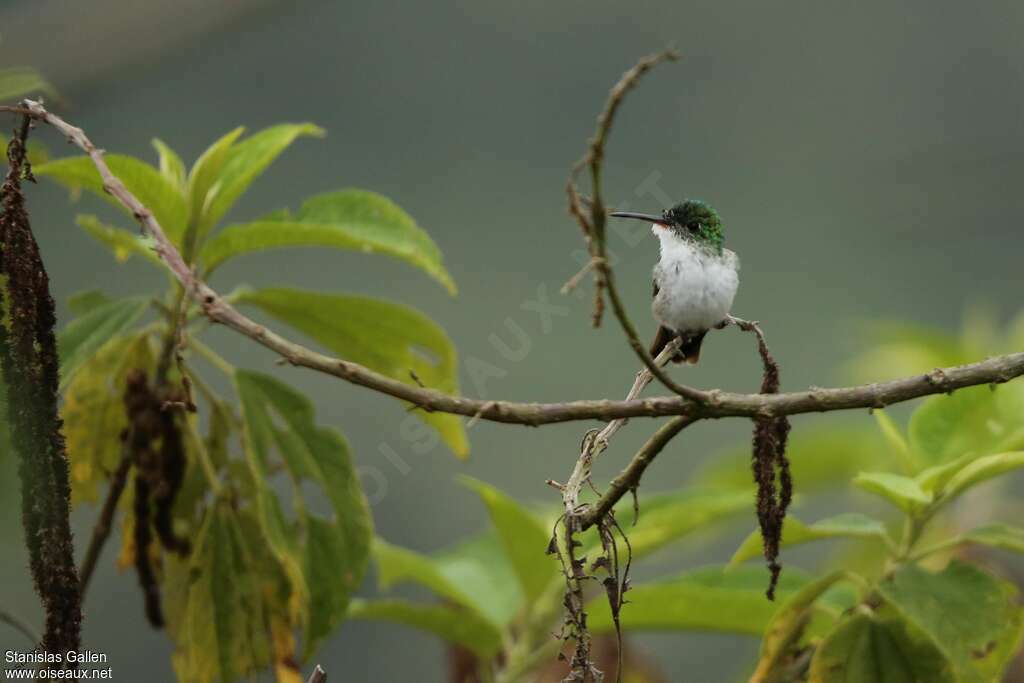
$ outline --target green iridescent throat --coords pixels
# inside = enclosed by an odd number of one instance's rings
[[[672,226],[685,237],[694,240],[700,244],[721,254],[724,242],[723,226],[719,215],[710,205],[698,200],[687,200],[663,212],[666,219],[670,219]]]

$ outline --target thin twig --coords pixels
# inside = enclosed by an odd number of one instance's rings
[[[677,434],[697,420],[686,416],[679,416],[667,423],[654,433],[650,438],[633,457],[628,465],[611,483],[599,500],[579,516],[580,530],[586,530],[604,517],[625,494],[636,487],[647,467]]]
[[[587,433],[581,444],[581,451],[573,470],[565,485],[561,486],[563,505],[567,515],[573,515],[579,508],[579,499],[584,485],[589,480],[593,461],[606,449],[612,437],[628,422],[627,418],[610,420],[601,431],[594,430]],[[626,400],[635,400],[654,377],[645,367],[637,374],[633,384],[627,395]],[[666,345],[655,361],[659,367],[668,363],[678,350],[681,341],[677,338]]]
[[[308,679],[307,683],[326,683],[327,679],[327,675],[323,668],[319,664],[315,666],[313,671]]]
[[[602,198],[601,177],[605,144],[616,114],[629,90],[636,86],[642,76],[661,62],[678,60],[680,55],[670,50],[643,58],[623,76],[611,90],[604,109],[599,116],[594,136],[590,139],[587,152],[571,169],[567,187],[570,214],[575,217],[583,232],[595,271],[595,308],[592,321],[595,327],[600,325],[604,303],[603,292],[606,291],[614,313],[632,349],[651,374],[672,392],[698,403],[706,403],[709,398],[708,392],[681,385],[672,380],[653,360],[642,342],[627,312],[616,287],[614,273],[608,261],[605,234],[607,218]],[[589,219],[574,181],[584,167],[589,167],[591,178],[591,195],[586,202],[589,209]]]
[[[0,608],[0,621],[7,624],[24,635],[31,643],[33,648],[39,645],[41,641],[40,635],[24,620],[20,617],[4,609]]]
[[[324,355],[291,341],[243,315],[191,272],[150,211],[112,174],[101,153],[81,131],[33,101],[29,106],[30,115],[51,125],[89,154],[108,191],[131,211],[154,242],[156,252],[212,321],[221,323],[282,356],[289,364],[318,371],[431,410],[471,417],[479,413],[479,419],[514,424],[537,425],[578,420],[609,420],[632,417],[685,416],[693,418],[752,417],[765,414],[782,415],[880,407],[976,385],[1004,383],[1024,374],[1024,352],[1013,353],[962,366],[948,368],[886,382],[834,389],[819,389],[770,395],[705,391],[706,400],[699,403],[681,396],[616,401],[592,400],[549,403],[527,403],[473,399],[411,385],[380,374],[358,364]],[[0,111],[27,111],[16,107],[0,107]]]
[[[83,602],[85,594],[103,547],[110,534],[113,519],[117,506],[126,484],[128,472],[133,462],[132,441],[132,435],[129,429],[123,440],[123,450],[121,459],[111,478],[109,487],[100,516],[93,529],[92,536],[79,572],[80,590]]]
[[[560,292],[563,296],[572,292],[579,284],[582,280],[592,269],[596,267],[600,260],[600,257],[592,257],[584,266],[561,287]]]

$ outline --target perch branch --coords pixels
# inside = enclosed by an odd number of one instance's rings
[[[887,382],[832,389],[817,389],[769,395],[706,391],[706,400],[699,402],[678,395],[620,401],[589,400],[549,403],[529,403],[472,399],[400,382],[355,363],[324,355],[289,340],[242,314],[191,272],[150,211],[113,175],[100,152],[82,131],[32,101],[26,107],[0,107],[0,111],[24,112],[53,126],[90,156],[109,192],[129,209],[155,243],[154,250],[213,322],[221,323],[280,355],[289,364],[325,373],[431,410],[498,422],[533,426],[577,420],[609,420],[637,417],[684,416],[696,419],[796,414],[880,407],[971,386],[1004,383],[1024,374],[1024,352],[1008,354],[966,365],[941,369]]]

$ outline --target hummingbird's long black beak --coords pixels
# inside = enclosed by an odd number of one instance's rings
[[[665,217],[659,214],[651,214],[636,212],[619,211],[610,213],[611,217],[630,218],[643,220],[661,225],[665,225]]]

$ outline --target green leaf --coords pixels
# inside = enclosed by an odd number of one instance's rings
[[[152,246],[152,240],[130,231],[103,223],[96,216],[81,214],[76,217],[76,222],[85,232],[112,251],[117,261],[123,263],[133,255],[139,255],[163,269],[165,267]]]
[[[959,390],[951,395],[938,395],[929,398],[916,409],[910,418],[909,433],[911,446],[923,462],[933,465],[944,463],[969,453],[984,454],[998,436],[990,430],[990,421],[993,411],[994,393],[987,387],[972,387]]]
[[[926,372],[938,367],[954,366],[973,360],[956,338],[942,331],[927,327],[899,322],[870,323],[866,330],[864,347],[866,351],[849,364],[846,373],[856,380],[876,381]]]
[[[978,458],[965,466],[949,479],[943,494],[943,500],[948,501],[954,499],[970,488],[978,484],[1024,466],[1024,451],[1012,451]]]
[[[213,198],[209,196],[212,187],[216,181],[225,163],[229,150],[244,131],[245,127],[237,127],[220,138],[204,151],[193,165],[188,175],[186,195],[189,201],[189,210],[188,219],[190,225],[196,225],[202,215],[205,204]]]
[[[640,513],[637,522],[633,524],[632,501],[625,501],[617,507],[616,515],[621,527],[627,531],[634,560],[650,555],[670,543],[694,533],[707,531],[716,523],[750,511],[753,501],[751,491],[708,488],[696,489],[687,488],[673,493],[643,497],[640,501]]]
[[[541,595],[557,575],[558,571],[555,560],[545,553],[551,536],[538,517],[496,488],[473,478],[463,475],[459,480],[478,494],[487,507],[492,521],[496,529],[506,555],[514,569],[527,601],[532,602]]]
[[[845,577],[844,572],[835,572],[807,584],[793,595],[775,612],[766,628],[760,650],[758,666],[751,679],[751,683],[765,683],[766,681],[779,680],[778,674],[800,649],[803,638],[813,618],[823,610],[815,609],[815,604],[822,595]],[[830,618],[830,623],[834,623],[834,618]]]
[[[98,490],[121,460],[123,446],[120,435],[128,425],[124,404],[124,395],[128,372],[135,368],[149,375],[155,364],[155,358],[146,336],[123,336],[110,339],[85,361],[67,384],[61,409],[69,463],[69,469],[73,502],[98,500]]]
[[[307,483],[319,485],[333,512],[327,520],[312,513],[306,504],[300,507],[300,522],[305,528],[303,567],[304,585],[308,590],[309,606],[304,643],[304,657],[308,657],[344,617],[351,594],[360,585],[367,566],[372,532],[368,505],[352,465],[348,445],[338,432],[316,425],[312,404],[305,396],[274,378],[254,372],[236,371],[235,380],[252,446],[259,462],[253,473],[263,472],[271,442],[275,444],[296,486],[300,488]],[[285,551],[290,565],[292,553]],[[260,495],[274,495],[268,491]]]
[[[105,159],[112,172],[141,203],[151,211],[168,237],[176,243],[184,232],[187,218],[187,209],[184,197],[180,190],[163,176],[158,170],[140,160],[125,155],[107,154]],[[90,158],[85,155],[55,160],[33,168],[36,176],[47,176],[72,189],[84,188],[111,203],[129,215],[132,215],[118,200],[104,190],[102,181]]]
[[[236,302],[257,306],[267,313],[301,331],[343,359],[355,362],[402,382],[413,385],[417,383],[412,374],[426,386],[451,394],[458,394],[456,351],[446,333],[430,319],[415,310],[398,304],[362,296],[321,294],[302,290],[280,288],[239,292]],[[468,454],[468,444],[461,419],[453,415],[416,411],[416,416],[436,429],[452,451],[460,457]]]
[[[304,569],[309,590],[309,611],[303,643],[303,660],[308,660],[327,636],[331,634],[345,617],[353,592],[357,589],[366,569],[369,544],[369,518],[365,515],[360,521],[360,526],[365,527],[366,533],[360,532],[354,539],[343,533],[338,520],[330,522],[314,516],[308,518],[305,545]]]
[[[378,582],[381,590],[386,590],[399,583],[406,581],[414,581],[426,587],[439,596],[465,606],[474,607],[473,601],[468,598],[458,585],[447,577],[433,559],[410,550],[390,544],[378,537],[373,540],[372,553],[377,565]]]
[[[405,261],[423,270],[441,283],[454,295],[456,290],[453,280],[443,265],[441,252],[425,231],[403,210],[384,196],[364,190],[348,189],[316,196],[307,200],[294,218],[258,221],[227,227],[205,245],[200,256],[209,273],[230,258],[262,250],[285,247],[327,247],[385,254]]]
[[[843,424],[832,424],[793,432],[787,450],[787,457],[790,461],[794,480],[800,482],[799,491],[806,493],[848,485],[851,478],[860,471],[888,465],[892,460],[885,451],[882,441],[874,431],[858,428],[852,428]],[[697,485],[753,491],[750,470],[750,447],[735,447],[706,460],[707,464],[696,474]]]
[[[93,310],[69,323],[58,335],[58,349],[61,365],[61,388],[66,387],[79,367],[110,339],[118,335],[134,323],[141,316],[148,306],[148,300],[143,297],[134,297],[114,301]]]
[[[56,92],[53,86],[34,69],[27,67],[12,67],[0,69],[0,102],[9,103],[21,97],[27,96],[34,97],[38,95],[45,95],[51,97],[56,97]]]
[[[954,460],[928,468],[918,474],[915,479],[924,491],[934,495],[940,494],[945,488],[951,478],[968,464],[977,458],[973,453]]]
[[[113,301],[109,297],[100,290],[93,289],[79,292],[73,294],[69,297],[67,302],[68,310],[76,316],[80,316]]]
[[[948,663],[939,651],[930,643],[907,633],[906,627],[897,620],[880,618],[870,614],[858,613],[846,620],[825,639],[816,650],[811,665],[809,683],[957,683]]]
[[[301,606],[309,604],[310,589],[306,581],[305,564],[294,526],[287,522],[277,496],[270,485],[270,467],[272,451],[276,441],[274,425],[267,415],[265,395],[247,382],[249,374],[241,372],[235,372],[235,389],[242,407],[243,427],[242,441],[253,488],[254,513],[266,547],[280,567],[286,578],[295,605]],[[300,607],[293,607],[292,612],[301,612]]]
[[[958,683],[976,683],[997,680],[1006,664],[1016,651],[1024,631],[1024,616],[1017,602],[1017,589],[1009,583],[998,579],[974,566],[953,560],[943,571],[933,573],[913,565],[902,566],[890,579],[879,583],[878,590],[888,605],[904,621],[928,638],[952,664]]]
[[[891,450],[898,457],[906,474],[912,474],[918,470],[915,457],[899,428],[888,415],[882,409],[875,409],[872,413],[880,430]]]
[[[491,624],[472,612],[447,605],[424,605],[398,600],[366,600],[358,599],[351,602],[348,618],[357,619],[387,621],[402,624],[433,633],[450,643],[459,645],[473,652],[485,661],[490,660],[501,648],[501,633]]]
[[[720,567],[707,567],[683,574],[675,578],[632,587],[625,595],[627,602],[621,612],[622,628],[627,633],[639,630],[686,630],[761,635],[778,608],[778,603],[766,599],[767,578],[763,569],[751,567],[728,571]],[[590,601],[586,609],[590,628],[594,634],[614,631],[614,625],[606,598],[602,595]],[[778,595],[788,597],[806,583],[806,577],[799,572],[789,569],[781,574]]]
[[[176,152],[160,139],[154,138],[152,143],[159,156],[159,168],[162,175],[183,194],[186,190],[186,173],[184,164],[180,157]]]
[[[47,148],[44,144],[33,139],[28,139],[26,147],[26,157],[33,169],[38,165],[46,163],[49,159],[49,153]],[[0,133],[0,149],[6,150],[9,141],[9,137]]]
[[[258,176],[299,136],[324,137],[324,130],[312,124],[282,124],[265,129],[236,144],[229,144],[223,163],[206,192],[202,195],[200,212],[196,223],[199,237],[205,236],[217,223]]]
[[[863,489],[886,498],[905,511],[911,511],[920,506],[929,504],[932,500],[931,494],[925,491],[916,480],[900,475],[884,472],[862,472],[854,478],[853,483]]]
[[[525,601],[516,573],[505,552],[496,530],[491,526],[485,532],[478,534],[448,550],[432,555],[430,559],[437,570],[451,585],[458,586],[459,591],[467,602],[494,624],[505,626],[522,610]]]
[[[1016,527],[1001,523],[991,523],[971,529],[961,537],[963,541],[1012,551],[1024,554],[1024,528]]]
[[[859,513],[846,513],[823,519],[809,525],[805,524],[792,515],[787,516],[783,528],[781,548],[825,539],[844,538],[876,539],[892,544],[884,524],[880,521]],[[762,555],[762,539],[760,533],[756,531],[749,534],[734,554],[729,563],[729,567],[735,567],[752,558]]]

